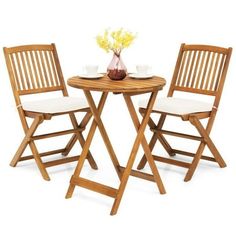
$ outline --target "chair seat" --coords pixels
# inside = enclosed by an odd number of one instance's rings
[[[82,98],[68,97],[58,97],[60,98],[46,99],[41,100],[26,102],[22,103],[22,106],[25,111],[37,112],[42,113],[52,114],[57,113],[62,113],[79,110],[81,109],[88,108],[88,104],[86,100]]]
[[[187,99],[180,98],[168,97],[167,98],[163,98],[157,99],[157,100],[154,105],[153,108],[154,111],[166,113],[176,115],[184,115],[201,112],[207,112],[212,110],[213,104],[200,101]],[[138,105],[142,108],[146,108],[148,101],[146,100],[141,100]]]

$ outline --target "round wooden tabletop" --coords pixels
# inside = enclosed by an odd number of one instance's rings
[[[134,79],[127,76],[125,79],[117,81],[112,80],[105,75],[101,78],[97,79],[88,79],[77,76],[75,76],[71,78],[69,78],[67,82],[69,86],[85,90],[98,91],[108,92],[127,93],[151,92],[152,91],[161,90],[166,83],[165,79],[162,78],[157,76],[154,76],[150,78],[146,79]]]

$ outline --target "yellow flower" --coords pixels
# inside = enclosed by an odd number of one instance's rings
[[[122,50],[123,49],[129,47],[135,38],[135,35],[132,33],[128,31],[124,31],[123,28],[120,28],[120,29],[113,31],[111,31],[105,30],[103,35],[99,35],[96,37],[97,43],[99,46],[107,52],[112,51],[115,53],[119,54]]]
[[[109,44],[108,38],[100,36],[97,36],[97,39],[96,37],[98,45],[106,51],[108,52],[110,47]]]

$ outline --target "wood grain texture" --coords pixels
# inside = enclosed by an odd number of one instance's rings
[[[154,122],[149,122],[149,126],[154,133],[149,144],[150,148],[152,151],[158,139],[170,156],[177,154],[190,156],[194,158],[191,163],[185,163],[168,158],[158,156],[154,156],[155,160],[187,168],[188,169],[184,181],[190,181],[196,169],[200,159],[217,162],[221,168],[226,166],[226,165],[218,150],[209,136],[212,128],[223,89],[232,52],[232,48],[228,48],[206,45],[191,45],[181,44],[172,80],[168,94],[168,97],[172,97],[175,91],[188,93],[192,93],[213,96],[214,98],[213,106],[211,111],[185,114],[183,115],[179,115],[162,112],[157,109],[152,111],[154,113],[161,113],[161,116],[156,126]],[[196,128],[200,135],[198,136],[162,129],[165,119],[165,117],[169,115],[179,117],[184,121],[188,121]],[[186,151],[172,148],[167,141],[163,139],[164,135],[169,135],[199,141],[200,143],[195,153],[191,153]],[[144,155],[138,165],[138,169],[143,169],[147,161],[146,155]],[[203,152],[207,145],[213,156],[213,157],[204,156]],[[206,129],[200,122],[201,119],[208,119]],[[147,109],[141,108],[140,111],[141,114],[145,113]]]
[[[83,118],[81,124],[78,124],[75,117],[74,112],[81,112],[85,113],[84,117],[90,117],[90,111],[89,107],[81,109],[75,111],[71,110],[67,112],[51,113],[35,112],[23,110],[21,103],[21,96],[24,95],[26,96],[38,93],[43,93],[57,91],[61,91],[63,97],[68,95],[55,46],[53,43],[49,45],[27,45],[8,48],[4,47],[4,53],[11,84],[16,104],[22,125],[25,133],[25,137],[23,140],[11,162],[10,166],[16,166],[19,161],[29,160],[34,158],[42,175],[45,180],[51,180],[46,170],[47,167],[67,163],[79,159],[74,157],[69,157],[49,162],[43,162],[41,158],[42,156],[51,155],[61,152],[62,155],[69,152],[77,140],[80,142],[82,149],[84,144],[84,139],[82,133],[87,124]],[[34,136],[34,133],[40,124],[46,120],[50,120],[53,116],[68,114],[73,125],[73,129],[59,131],[57,132],[43,134]],[[69,134],[74,134],[73,142],[69,141],[65,148],[50,151],[42,153],[39,152],[34,141]],[[97,165],[89,151],[87,158],[92,168],[97,170]],[[30,147],[33,154],[29,156],[22,156],[28,144]],[[29,127],[26,117],[35,119],[34,120]]]
[[[60,67],[59,60],[54,54],[56,50],[54,43],[49,45],[29,45],[21,46],[10,48],[4,48],[5,55],[9,55],[8,60],[12,66],[13,72],[11,76],[14,83],[16,80],[16,88],[18,92],[22,95],[27,94],[40,93],[60,90],[64,92],[64,79],[62,73],[59,73]]]
[[[203,94],[215,96],[218,92],[218,89],[222,87],[220,84],[224,82],[223,68],[227,66],[226,58],[231,55],[232,48],[225,48],[213,46],[205,45],[188,45],[182,44],[176,65],[175,72],[173,76],[171,86],[169,91],[169,95],[172,95],[174,90],[181,91]]]
[[[101,78],[96,80],[86,79],[80,78],[82,77],[77,76],[70,78],[67,82],[69,86],[85,90],[96,91],[110,92],[129,93],[133,93],[137,92],[139,93],[143,92],[147,92],[159,90],[164,86],[166,82],[163,78],[155,76],[153,78],[140,80],[127,77],[123,80],[119,81],[115,81],[110,79],[105,75]]]
[[[157,95],[158,91],[162,89],[165,84],[165,79],[155,76],[153,78],[140,80],[135,80],[128,77],[121,81],[110,80],[105,74],[102,78],[96,80],[84,79],[77,76],[72,78],[68,79],[67,84],[76,88],[82,89],[86,97],[94,119],[89,132],[87,140],[85,141],[84,148],[73,175],[72,176],[66,195],[66,199],[72,197],[75,187],[78,186],[86,188],[115,198],[110,214],[114,216],[117,212],[130,175],[150,181],[156,182],[157,186],[159,189],[160,193],[165,194],[165,189],[153,159],[147,142],[144,136],[144,132],[150,117],[150,114]],[[121,167],[112,146],[111,142],[105,129],[105,127],[101,119],[101,113],[105,104],[108,92],[117,93],[122,93],[137,133],[135,140],[130,153],[126,167]],[[96,127],[98,127],[114,167],[120,180],[120,184],[118,189],[114,189],[108,186],[82,178],[80,176],[83,166],[85,157],[87,154],[93,138]],[[142,145],[147,157],[153,175],[148,174],[132,170],[132,169],[140,144]],[[140,123],[136,113],[131,97],[143,93],[150,93],[147,111],[144,115],[142,120]],[[91,91],[99,91],[103,93],[97,107],[93,97]]]

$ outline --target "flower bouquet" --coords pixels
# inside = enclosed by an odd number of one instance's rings
[[[117,80],[121,80],[125,78],[126,76],[127,70],[121,58],[121,53],[123,49],[129,47],[133,41],[135,37],[135,36],[132,32],[126,31],[121,28],[121,29],[114,31],[105,30],[104,34],[102,35],[98,35],[96,38],[98,45],[107,52],[113,51],[113,57],[107,69],[107,74],[110,79]]]

